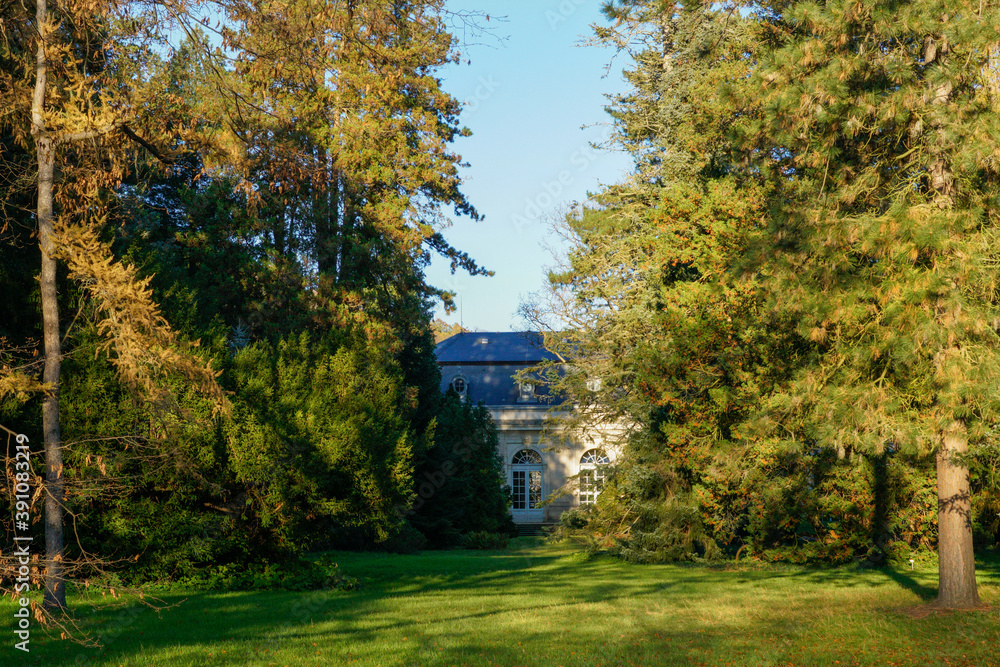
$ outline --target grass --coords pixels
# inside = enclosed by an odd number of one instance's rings
[[[631,565],[607,558],[587,559],[569,546],[520,541],[511,550],[491,552],[428,552],[410,556],[354,553],[335,554],[344,573],[360,578],[362,590],[306,593],[274,592],[189,593],[160,596],[172,606],[158,611],[131,604],[115,609],[90,610],[77,601],[80,622],[103,641],[103,649],[83,648],[33,631],[30,655],[13,650],[11,634],[0,649],[1,665],[182,666],[295,666],[486,665],[555,667],[693,665],[1000,665],[1000,612],[936,614],[917,621],[901,611],[934,599],[936,570],[827,568],[761,566]],[[993,558],[979,562],[980,592],[984,600],[1000,608],[1000,560]],[[10,620],[11,605],[3,603],[0,614]]]

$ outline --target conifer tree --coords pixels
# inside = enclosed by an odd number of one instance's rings
[[[439,252],[467,271],[483,271],[443,239],[444,206],[477,217],[459,190],[458,158],[447,145],[463,131],[458,124],[459,103],[442,90],[435,69],[456,59],[453,37],[445,31],[442,1],[336,0],[319,3],[222,2],[224,50],[207,51],[186,3],[40,2],[31,13],[23,4],[2,6],[0,94],[11,106],[0,119],[3,141],[34,157],[37,167],[35,220],[43,254],[42,291],[46,367],[42,378],[5,367],[0,373],[0,397],[42,395],[48,472],[46,606],[64,607],[62,520],[65,473],[59,402],[61,363],[73,341],[55,289],[57,261],[78,282],[96,333],[122,384],[157,407],[177,407],[167,383],[179,373],[222,403],[214,371],[183,352],[184,345],[151,298],[151,277],[111,257],[107,216],[142,212],[122,205],[121,181],[134,176],[138,149],[174,166],[203,150],[185,177],[223,189],[230,175],[242,188],[217,199],[220,220],[198,220],[247,251],[239,264],[247,274],[256,268],[265,279],[218,296],[231,320],[281,320],[262,333],[281,351],[296,348],[289,332],[309,327],[329,344],[314,366],[337,376],[339,387],[366,375],[384,380],[385,395],[373,397],[385,434],[352,426],[353,396],[339,396],[338,414],[302,431],[326,447],[303,469],[323,477],[336,453],[354,446],[361,453],[351,461],[364,484],[324,486],[323,512],[375,539],[385,539],[399,518],[383,509],[407,499],[412,481],[411,463],[432,434],[432,392],[425,369],[432,362],[428,331],[428,297],[440,293],[424,281],[423,269],[431,252]],[[175,56],[164,73],[148,45],[166,30],[168,15],[193,38]],[[193,243],[183,249],[167,223],[160,229],[180,252],[160,265],[181,259],[197,261],[198,228],[183,221],[186,211],[175,220]],[[157,256],[138,220],[131,220],[133,259]],[[219,330],[208,299],[190,309],[199,332]],[[24,165],[23,154],[7,151],[0,156],[10,173]],[[198,299],[191,275],[180,287],[189,306]],[[192,267],[171,266],[175,273],[163,281],[173,288]],[[250,214],[224,220],[230,209],[249,204]],[[318,398],[312,403],[316,413],[332,414],[329,404]],[[180,211],[175,198],[161,214],[168,219]],[[219,261],[226,247],[200,254]],[[197,289],[210,289],[202,266]],[[211,191],[192,198],[210,206]],[[337,510],[333,498],[351,497]],[[374,462],[366,468],[365,447]]]
[[[478,215],[459,189],[458,167],[462,159],[448,145],[465,131],[458,125],[459,102],[443,90],[436,70],[456,60],[455,38],[446,30],[442,0],[333,0],[321,3],[224,1],[228,22],[220,32],[228,50],[234,54],[212,110],[221,131],[216,143],[226,149],[225,168],[241,176],[251,203],[259,198],[276,252],[292,258],[308,257],[304,270],[314,275],[327,308],[338,312],[332,320],[339,324],[358,311],[358,298],[388,317],[403,312],[409,294],[450,297],[424,282],[421,270],[434,251],[474,274],[487,273],[465,254],[451,247],[439,232],[446,226],[445,207],[478,220]]]
[[[23,398],[28,392],[41,393],[45,467],[45,607],[51,610],[65,607],[65,549],[63,540],[64,470],[59,401],[63,341],[57,285],[57,263],[67,264],[70,277],[83,283],[101,318],[98,328],[123,379],[137,389],[151,393],[151,399],[166,397],[162,382],[166,373],[179,370],[221,399],[213,371],[179,350],[176,333],[168,327],[150,297],[148,283],[138,279],[134,268],[114,262],[109,247],[99,239],[109,190],[119,184],[132,140],[153,151],[153,147],[130,128],[143,104],[142,74],[152,55],[142,35],[146,25],[141,6],[131,14],[119,2],[67,2],[56,5],[38,0],[33,16],[24,5],[6,5],[2,11],[11,13],[13,30],[0,33],[0,57],[10,65],[0,72],[0,91],[11,110],[0,119],[0,126],[19,148],[34,153],[34,216],[41,255],[40,304],[45,365],[40,378],[6,367],[0,374],[0,397],[12,392]]]
[[[780,362],[768,367],[788,341],[760,322],[761,284],[732,270],[751,237],[759,231],[768,196],[728,133],[753,118],[753,97],[747,88],[755,44],[754,23],[700,3],[625,1],[605,4],[605,12],[615,25],[595,28],[600,41],[629,52],[635,66],[624,73],[632,88],[614,99],[609,111],[615,121],[615,141],[635,158],[635,173],[624,182],[604,188],[595,198],[595,208],[568,215],[561,229],[571,245],[567,263],[549,275],[550,288],[543,301],[525,308],[526,315],[551,333],[545,342],[571,365],[567,374],[548,373],[553,386],[572,406],[569,428],[582,431],[626,426],[612,496],[624,502],[597,502],[597,517],[617,539],[624,556],[643,560],[689,557],[715,548],[703,522],[693,489],[701,485],[705,471],[741,454],[732,429],[746,414],[748,407],[785,368]],[[728,97],[718,93],[727,86],[734,92]]]
[[[461,400],[452,389],[443,398],[436,418],[435,443],[426,453],[416,469],[414,491],[417,495],[409,514],[409,522],[426,537],[432,546],[447,547],[457,544],[461,535],[480,531],[514,533],[514,525],[510,514],[509,489],[505,484],[504,464],[500,456],[496,428],[488,410],[483,405],[475,406]]]
[[[999,416],[995,388],[1000,371],[996,206],[1000,163],[1000,130],[990,60],[998,45],[1000,14],[994,4],[957,0],[914,0],[892,3],[864,1],[764,2],[759,7],[772,48],[755,74],[767,110],[755,137],[759,151],[777,158],[777,165],[766,169],[779,192],[780,209],[762,247],[761,270],[772,282],[778,307],[799,319],[799,331],[823,350],[817,366],[799,374],[788,392],[772,401],[770,414],[812,442],[834,444],[843,452],[877,453],[896,450],[935,454],[937,464],[940,582],[937,606],[966,609],[979,604],[975,578],[967,456]]]

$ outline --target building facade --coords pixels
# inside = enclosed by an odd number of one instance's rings
[[[512,515],[515,523],[524,526],[556,523],[563,512],[582,503],[593,503],[600,491],[604,475],[603,466],[611,462],[613,456],[601,446],[603,440],[590,434],[572,434],[545,428],[550,421],[559,417],[544,387],[516,380],[514,375],[544,361],[561,361],[545,348],[540,334],[529,332],[479,332],[457,334],[438,343],[436,353],[442,376],[441,391],[453,389],[465,400],[484,405],[491,413],[498,430],[500,455],[505,464],[508,483],[512,490]]]

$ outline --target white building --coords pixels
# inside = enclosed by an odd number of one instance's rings
[[[557,522],[563,512],[582,503],[593,503],[605,477],[601,466],[614,458],[600,446],[601,439],[589,434],[567,434],[556,429],[545,430],[547,420],[557,419],[544,387],[515,381],[514,374],[546,360],[559,361],[555,355],[544,349],[541,335],[529,332],[459,333],[437,344],[436,353],[442,376],[442,391],[453,389],[466,400],[476,404],[483,403],[492,415],[498,430],[500,454],[505,463],[507,480],[512,490],[513,521],[523,527]],[[580,474],[579,482],[572,478]]]

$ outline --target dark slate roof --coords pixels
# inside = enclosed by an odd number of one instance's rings
[[[548,392],[545,386],[535,385],[535,399],[526,403],[519,401],[520,389],[512,376],[529,366],[524,364],[498,365],[492,366],[477,364],[470,365],[450,365],[442,367],[441,391],[446,392],[454,378],[460,376],[466,381],[466,397],[474,404],[482,403],[488,406],[511,406],[548,405]]]
[[[544,349],[542,335],[534,332],[470,332],[457,334],[437,344],[436,353],[439,364],[447,365],[456,364],[532,364],[547,360],[559,360],[556,355]]]
[[[441,390],[447,391],[455,377],[464,378],[467,387],[466,396],[474,404],[483,403],[488,406],[515,405],[548,405],[547,388],[541,385],[535,385],[536,400],[525,403],[520,401],[520,390],[513,377],[516,373],[545,360],[558,360],[557,356],[542,347],[542,335],[531,332],[479,332],[457,334],[437,344],[436,349],[438,361],[442,371]]]

